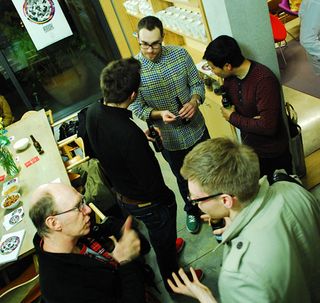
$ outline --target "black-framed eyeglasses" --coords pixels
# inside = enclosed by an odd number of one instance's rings
[[[54,216],[55,216],[67,213],[72,211],[77,210],[80,212],[82,212],[84,208],[87,204],[86,203],[85,197],[83,196],[80,202],[74,207],[68,210],[58,213],[51,215]]]
[[[198,204],[200,202],[210,199],[214,198],[223,194],[224,193],[219,193],[215,194],[207,196],[200,198],[195,199],[191,199],[190,196],[187,197],[188,201],[194,205]]]
[[[162,44],[162,42],[160,41],[156,41],[154,42],[150,44],[149,44],[145,42],[139,42],[139,44],[141,48],[142,49],[146,50],[150,48],[150,47],[154,50],[160,49]]]

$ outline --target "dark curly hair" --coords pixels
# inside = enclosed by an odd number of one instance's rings
[[[108,64],[102,71],[100,77],[100,85],[105,102],[121,103],[128,99],[133,92],[137,92],[140,84],[140,62],[133,58],[127,58],[113,61]]]
[[[154,16],[146,16],[139,21],[138,26],[138,32],[142,29],[144,28],[150,31],[155,30],[153,29],[158,28],[160,31],[161,36],[163,36],[163,25],[161,21],[161,20]]]
[[[236,40],[228,35],[222,35],[217,37],[217,38],[210,42],[205,51],[203,58],[204,59],[211,62],[215,66],[221,68],[227,63],[231,64],[233,68],[234,67],[238,67],[242,64],[244,60],[244,56],[243,56],[240,48]]]

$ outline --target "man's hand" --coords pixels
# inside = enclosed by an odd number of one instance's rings
[[[214,230],[212,233],[216,235],[221,235],[231,223],[232,222],[230,218],[228,217],[224,217],[225,222],[225,226],[219,229]],[[216,219],[211,217],[211,216],[207,214],[202,214],[200,218],[205,222],[208,222],[209,225],[217,223],[220,219]]]
[[[163,110],[165,111],[161,111],[160,114],[162,119],[165,124],[171,123],[176,121],[177,117],[172,113],[168,110]]]
[[[224,217],[225,224],[224,227],[217,229],[216,228],[213,232],[214,235],[220,235],[224,233],[227,228],[232,222],[230,218],[228,217]]]
[[[235,112],[235,107],[233,104],[230,108],[226,108],[222,107],[220,108],[221,110],[222,116],[226,119],[224,120],[229,121],[230,117],[233,112]]]
[[[191,99],[189,102],[185,103],[179,112],[179,115],[181,119],[186,119],[190,120],[195,114],[198,109],[198,105],[196,99]]]
[[[181,281],[175,273],[172,273],[173,278],[175,285],[169,278],[167,281],[169,285],[174,292],[198,299],[202,303],[215,303],[217,302],[213,296],[209,288],[204,285],[199,281],[193,268],[191,266],[190,269],[193,278],[193,282],[191,282],[186,274],[182,268],[179,269],[179,276],[181,279]]]
[[[202,220],[210,225],[211,225],[212,221],[212,219],[210,215],[206,214],[202,214],[200,217]]]
[[[148,129],[147,128],[144,132],[149,142],[150,141],[155,142],[155,139],[151,137],[150,136],[150,130]],[[162,137],[160,129],[158,127],[154,127],[155,130],[159,135],[162,141]]]
[[[139,239],[137,234],[131,227],[132,222],[132,218],[133,217],[129,216],[123,226],[122,231],[122,236],[117,243],[114,238],[115,246],[115,247],[112,253],[113,258],[120,263],[120,262],[127,261],[131,261],[137,257],[138,257],[140,250],[140,239]]]

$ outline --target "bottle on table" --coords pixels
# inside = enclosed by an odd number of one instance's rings
[[[161,152],[163,150],[163,146],[161,138],[159,134],[155,129],[153,125],[151,120],[149,119],[147,119],[147,123],[149,131],[149,136],[155,140],[156,141],[152,141],[154,148],[156,152]]]
[[[40,155],[44,153],[44,152],[39,142],[35,139],[33,135],[30,135],[30,137],[36,150],[37,150]]]
[[[182,109],[183,105],[179,97],[177,96],[176,95],[175,99],[178,106],[178,111],[180,111]],[[187,124],[191,122],[189,119],[183,118],[185,119],[181,119],[181,121],[183,124]]]

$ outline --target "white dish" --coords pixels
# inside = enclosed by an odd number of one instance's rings
[[[17,151],[22,151],[26,149],[28,147],[29,143],[29,138],[23,138],[19,140],[13,145],[13,148]]]
[[[7,209],[13,209],[18,206],[20,201],[20,197],[21,197],[19,193],[14,193],[10,194],[3,199],[1,204],[2,208]],[[6,201],[10,202],[9,203],[7,206],[6,203],[7,205]],[[11,201],[11,202],[8,201],[12,200]]]
[[[20,187],[18,178],[16,177],[8,181],[4,182],[3,186],[2,195],[2,196],[6,196],[12,193],[17,192],[18,192]]]

